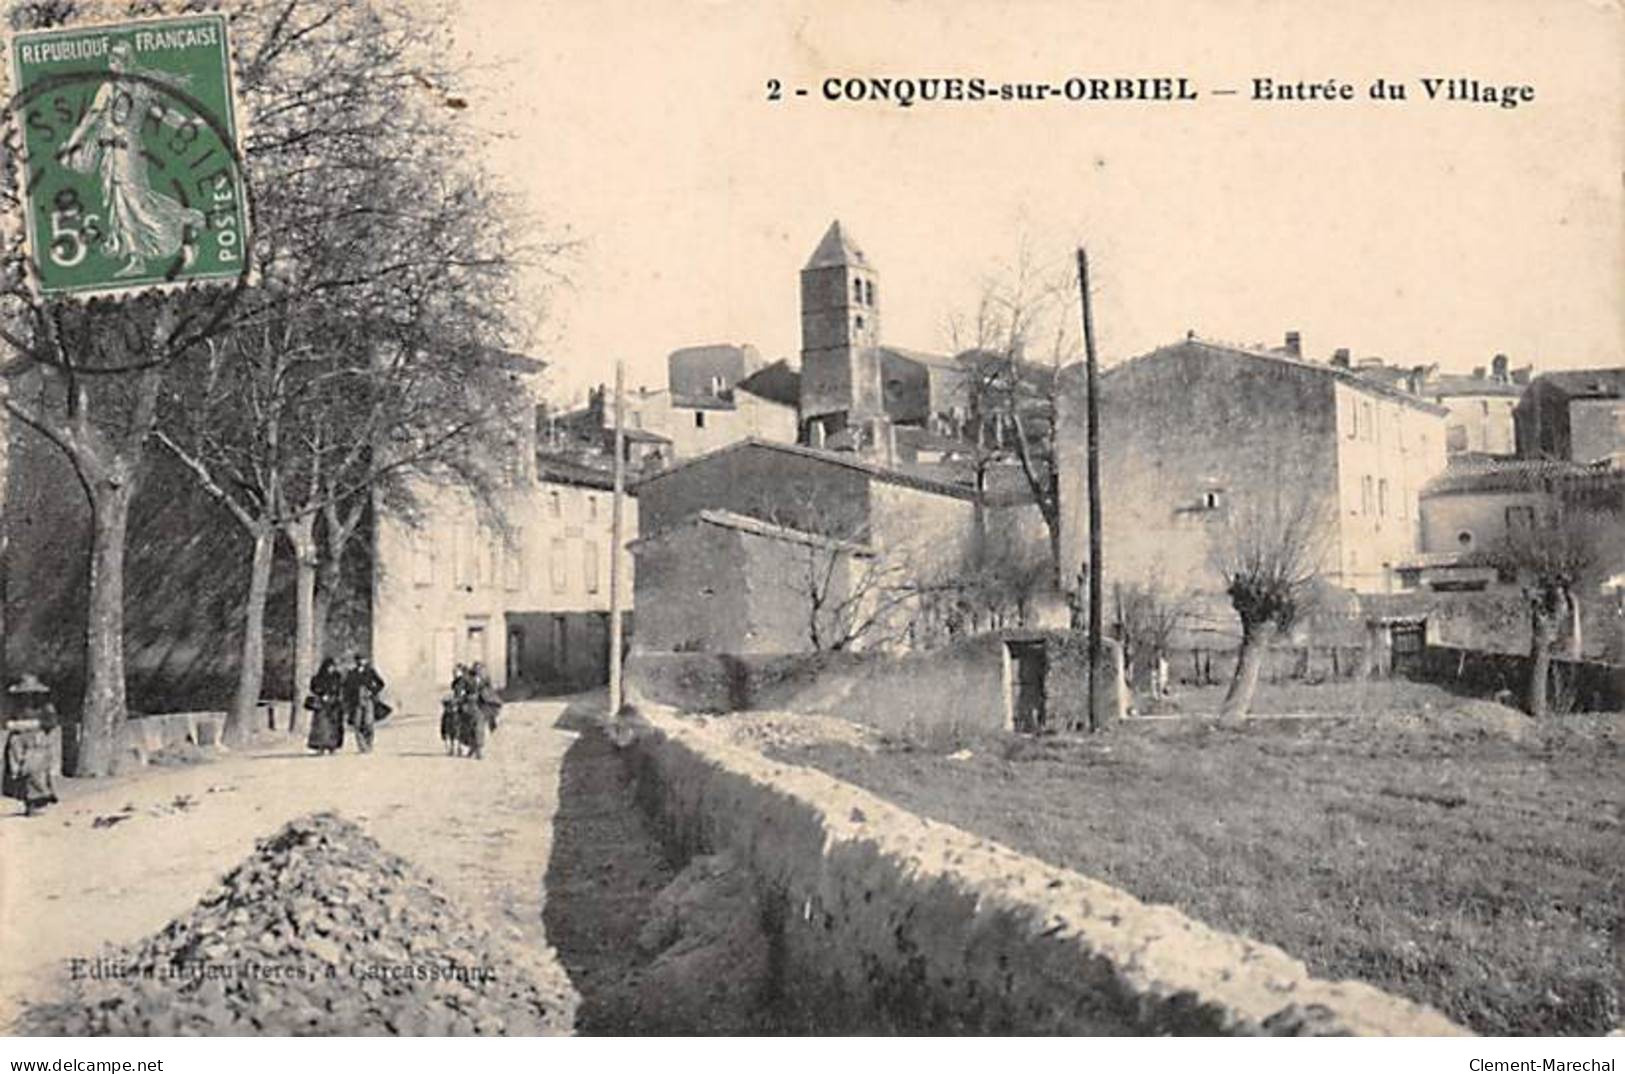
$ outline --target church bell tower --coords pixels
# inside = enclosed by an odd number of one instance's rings
[[[876,285],[877,276],[860,249],[851,240],[838,221],[832,223],[802,271],[800,293],[802,334],[800,407],[804,439],[808,439],[810,425],[818,423],[825,434],[884,418],[879,349],[880,325]]]

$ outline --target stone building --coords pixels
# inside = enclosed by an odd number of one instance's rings
[[[794,442],[797,435],[797,397],[799,378],[781,362],[764,366],[754,346],[723,344],[679,349],[668,356],[667,386],[660,388],[639,387],[624,393],[626,457],[637,468],[654,468],[693,457],[746,438]],[[589,393],[587,407],[557,415],[541,415],[539,436],[554,449],[586,447],[600,454],[611,452],[615,428],[614,401],[602,385]],[[788,389],[784,381],[787,373],[793,379]]]
[[[1405,391],[1360,376],[1345,365],[1305,361],[1295,332],[1281,350],[1248,348],[1190,338],[1112,367],[1101,378],[1104,579],[1108,583],[1137,584],[1156,576],[1171,590],[1206,594],[1220,615],[1228,605],[1212,563],[1214,543],[1225,539],[1228,521],[1270,504],[1302,499],[1327,520],[1322,575],[1331,585],[1358,592],[1384,592],[1396,586],[1395,565],[1417,553],[1419,532],[1418,493],[1445,465],[1445,408]],[[1088,510],[1084,483],[1087,422],[1082,400],[1082,377],[1068,370],[1059,418],[1063,564],[1083,564],[1087,555]]]
[[[797,623],[796,609],[813,595],[791,586],[763,587],[742,563],[781,562],[796,549],[837,547],[878,560],[889,578],[873,587],[949,587],[964,575],[982,543],[1007,549],[1040,545],[1044,526],[1029,498],[1015,490],[982,496],[966,484],[941,480],[863,458],[856,453],[749,440],[646,476],[637,485],[640,508],[638,607],[682,609],[706,605],[722,593],[749,591],[749,601],[791,606],[769,611],[753,603],[752,623]],[[659,612],[651,622],[640,611],[639,646],[653,650],[674,649],[691,642],[692,627]],[[677,550],[724,543],[722,528],[745,534],[741,518],[764,524],[744,537],[726,536],[731,555],[713,562],[691,561],[682,571],[653,566],[672,562]],[[753,625],[752,651],[799,651],[808,645],[804,627],[784,632]],[[771,542],[786,547],[764,551]]]
[[[612,476],[608,471],[541,454],[529,457],[513,488],[504,497],[501,520],[483,518],[465,491],[445,486],[423,490],[424,512],[415,525],[383,514],[375,530],[372,624],[372,656],[409,712],[436,711],[456,663],[484,662],[496,685],[526,692],[565,692],[607,682],[610,591]],[[637,533],[637,501],[630,496],[623,502],[623,533]],[[633,593],[632,560],[623,550],[623,593]]]
[[[1489,367],[1476,367],[1468,375],[1441,373],[1437,363],[1407,367],[1386,365],[1380,358],[1361,359],[1353,368],[1362,376],[1425,398],[1446,408],[1446,451],[1452,455],[1464,454],[1511,457],[1516,451],[1513,411],[1530,380],[1533,366],[1511,369],[1506,354],[1497,354]],[[1348,366],[1348,352],[1340,349],[1333,357],[1334,364]]]
[[[1625,367],[1545,373],[1533,380],[1514,411],[1518,456],[1525,458],[1556,459],[1585,463],[1615,457],[1625,452]]]

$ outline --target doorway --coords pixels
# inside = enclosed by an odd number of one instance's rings
[[[1047,670],[1047,655],[1044,641],[1014,641],[1005,643],[1010,666],[1010,724],[1014,731],[1025,733],[1036,733],[1044,728],[1046,717],[1045,681]]]

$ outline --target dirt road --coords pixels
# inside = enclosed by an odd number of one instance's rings
[[[577,736],[553,727],[563,702],[527,702],[505,705],[500,727],[484,762],[445,756],[435,721],[420,719],[382,725],[373,754],[360,755],[348,741],[345,753],[325,758],[306,753],[300,742],[194,767],[146,771],[140,777],[78,792],[46,816],[25,820],[19,812],[0,815],[0,1032],[24,998],[38,998],[66,976],[68,958],[95,954],[102,943],[127,943],[154,931],[191,906],[222,873],[250,854],[254,843],[297,815],[329,809],[359,822],[387,848],[410,859],[534,959],[531,969],[573,1002],[573,989],[542,932],[543,877],[549,861],[563,755]]]

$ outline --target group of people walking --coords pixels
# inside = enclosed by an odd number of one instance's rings
[[[312,713],[307,747],[321,754],[332,754],[343,746],[346,725],[353,729],[359,753],[370,752],[373,746],[375,726],[393,710],[379,698],[386,684],[364,655],[357,652],[350,667],[341,671],[332,657],[325,658],[309,683],[309,695],[305,703]]]
[[[450,694],[442,700],[441,735],[448,754],[457,755],[466,753],[476,759],[481,759],[490,734],[496,729],[502,702],[482,663],[476,662],[471,665],[457,664],[452,677]]]

